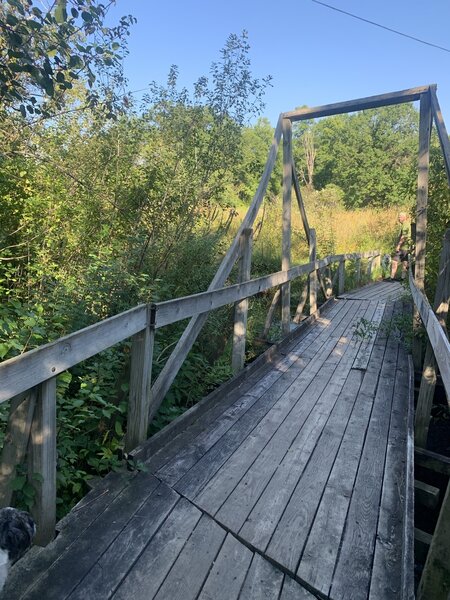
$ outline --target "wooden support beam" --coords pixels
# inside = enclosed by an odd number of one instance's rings
[[[450,142],[449,138],[442,115],[436,92],[436,86],[434,85],[430,87],[431,104],[433,116],[438,135],[442,149],[448,182],[450,187]]]
[[[447,600],[450,593],[450,482],[447,486],[445,495],[431,543],[427,558],[419,585],[417,595],[417,600]]]
[[[414,483],[415,498],[415,502],[430,509],[434,509],[438,506],[439,502],[440,490],[436,487],[425,483],[419,480],[415,480]]]
[[[56,462],[57,458],[56,451],[56,377],[42,383],[39,387],[31,430],[29,449],[29,479],[34,488],[36,493],[34,505],[31,511],[36,522],[37,530],[34,543],[41,546],[47,545],[55,537],[56,513]]]
[[[339,263],[338,270],[338,295],[342,295],[344,293],[345,289],[345,260],[341,259]]]
[[[308,295],[309,285],[309,281],[307,281],[302,290],[299,301],[296,311],[296,313],[293,319],[293,322],[297,324],[301,322],[303,314],[303,312],[306,302]]]
[[[430,93],[421,94],[420,102],[419,145],[418,172],[418,178],[416,212],[415,268],[415,279],[417,287],[424,291],[425,263],[427,218],[428,192],[429,170],[430,142],[432,119]],[[422,363],[422,349],[421,338],[417,335],[420,328],[420,319],[417,311],[414,311],[413,326],[414,331],[412,352],[415,369],[417,370],[421,369]]]
[[[450,477],[450,458],[440,454],[418,447],[416,447],[414,452],[415,456],[415,463],[416,465],[445,475]]]
[[[279,304],[281,292],[279,288],[275,293],[272,300],[266,319],[264,327],[262,334],[262,338],[265,339],[267,338],[274,316],[278,304]]]
[[[283,119],[283,198],[282,221],[282,263],[281,267],[283,271],[287,271],[291,265],[291,202],[292,180],[292,123],[287,119]],[[281,291],[281,314],[282,334],[285,336],[289,334],[290,330],[291,317],[290,312],[290,283],[282,284]]]
[[[415,445],[425,448],[427,443],[428,432],[431,412],[437,378],[437,365],[432,346],[428,340],[426,349],[416,411],[415,426]],[[437,283],[433,308],[442,327],[446,332],[446,324],[450,300],[450,229],[448,229],[444,236],[440,259]]]
[[[282,116],[289,119],[293,122],[295,121],[315,118],[339,114],[392,105],[419,100],[422,94],[428,92],[430,85],[379,95],[331,104],[317,107],[297,109],[293,111],[283,113]]]
[[[232,369],[234,376],[244,367],[245,359],[245,354],[248,310],[249,300],[246,298],[235,304],[232,357]],[[251,276],[252,237],[252,229],[245,229],[242,234],[241,238],[240,251],[241,257],[239,267],[239,282],[242,283],[249,280]]]
[[[317,311],[317,288],[318,286],[317,271],[315,270],[310,273],[309,278],[309,292],[310,314],[315,314]],[[310,262],[315,262],[317,257],[316,234],[315,229],[310,229],[309,256]]]
[[[299,209],[301,216],[306,238],[308,245],[310,242],[310,229],[308,221],[305,207],[302,196],[297,174],[294,163],[292,160],[292,172],[293,184],[296,197]]]
[[[137,334],[132,338],[130,380],[127,427],[125,442],[125,449],[128,453],[147,439],[148,418],[151,401],[151,382],[155,329],[156,307],[152,304],[149,308],[148,326],[142,331]]]
[[[414,538],[415,556],[418,562],[425,563],[426,559],[432,539],[432,535],[417,528],[414,528]]]
[[[282,119],[280,115],[274,135],[267,162],[257,190],[245,217],[232,243],[208,289],[210,291],[223,286],[234,265],[239,249],[239,241],[243,230],[252,227],[257,214],[265,195],[275,162],[282,133]],[[152,408],[149,415],[149,422],[156,412],[170,387],[186,357],[198,336],[207,318],[208,314],[200,314],[193,317],[159,375],[152,388]]]
[[[29,440],[36,400],[36,389],[12,398],[11,402],[1,457],[0,472],[0,508],[10,506],[13,492],[11,485],[16,475],[16,468],[24,462]]]

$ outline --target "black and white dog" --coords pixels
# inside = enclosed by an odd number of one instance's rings
[[[35,523],[28,513],[11,507],[0,509],[0,592],[2,589],[7,577],[9,566],[21,557],[31,545],[31,543],[36,531]]]

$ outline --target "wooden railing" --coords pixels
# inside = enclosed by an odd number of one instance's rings
[[[239,303],[246,299],[294,280],[303,275],[315,274],[317,270],[335,263],[342,265],[348,260],[375,259],[379,251],[354,254],[334,255],[265,276],[214,290],[153,304],[141,305],[6,361],[0,364],[0,403],[12,399],[12,407],[3,454],[3,463],[0,478],[2,504],[7,504],[12,496],[10,486],[17,465],[24,459],[27,448],[32,460],[31,472],[41,474],[40,481],[32,483],[36,489],[35,515],[39,525],[38,543],[45,543],[53,538],[55,521],[56,483],[56,376],[62,372],[128,338],[132,337],[129,402],[127,422],[126,449],[131,450],[146,439],[148,426],[163,399],[151,389],[151,373],[155,330],[189,317],[206,316],[213,310],[226,305]],[[245,352],[245,327],[233,342]],[[343,290],[343,269],[339,269],[341,280],[338,287]]]

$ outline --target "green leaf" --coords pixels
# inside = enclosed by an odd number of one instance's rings
[[[116,421],[115,424],[115,430],[116,434],[120,437],[123,436],[123,432],[122,425],[120,422],[121,421]]]
[[[59,0],[54,12],[54,16],[57,23],[62,23],[66,22],[67,18],[67,10],[66,8],[67,0]]]
[[[22,489],[26,483],[26,476],[24,475],[22,476],[18,476],[14,479],[12,480],[11,484],[11,488],[13,491],[17,491],[22,490]]]

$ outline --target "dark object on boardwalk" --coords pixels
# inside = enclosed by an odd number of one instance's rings
[[[36,531],[35,523],[29,513],[10,507],[0,509],[0,592],[3,587],[8,573],[8,567],[22,556],[31,545],[33,537]]]

